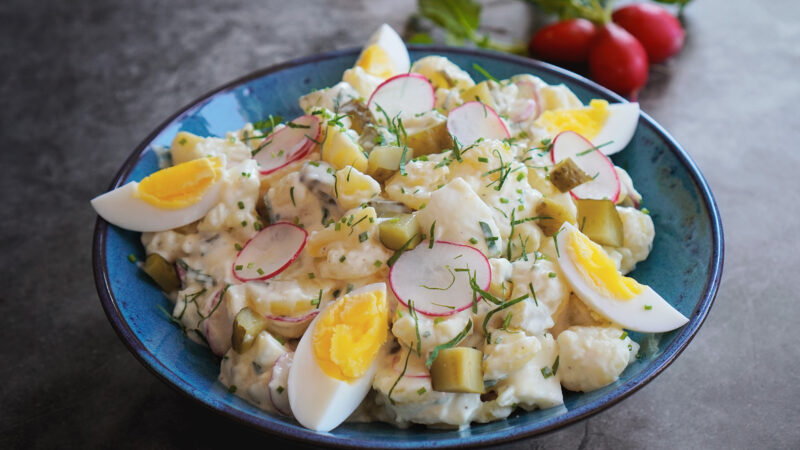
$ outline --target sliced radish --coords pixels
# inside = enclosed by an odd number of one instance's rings
[[[528,99],[519,99],[512,102],[509,108],[509,118],[516,123],[524,122],[532,118],[535,114],[537,110],[537,106],[534,100]]]
[[[400,118],[406,118],[432,110],[435,105],[434,88],[425,76],[417,73],[406,73],[389,78],[378,86],[372,94],[368,102],[368,106],[376,118],[385,120],[384,111],[390,120],[399,115]]]
[[[617,173],[611,160],[592,144],[578,133],[571,131],[565,131],[560,133],[554,138],[551,155],[554,165],[567,158],[571,158],[573,162],[594,179],[578,186],[570,191],[575,198],[582,199],[608,199],[613,202],[617,202],[620,192],[620,183]]]
[[[225,306],[222,302],[224,289],[220,289],[206,304],[201,314],[207,319],[202,319],[201,329],[212,352],[218,356],[223,356],[231,346],[231,340],[233,321],[228,315]]]
[[[538,88],[534,81],[527,76],[523,75],[518,78],[512,78],[518,89],[518,97],[525,100],[527,104],[533,106],[530,116],[523,118],[523,115],[518,115],[516,119],[512,114],[510,118],[516,122],[521,122],[531,120],[535,120],[541,113],[541,101],[538,92]],[[524,112],[528,112],[527,108]]]
[[[293,162],[306,156],[313,148],[321,133],[321,122],[317,116],[306,115],[296,118],[285,127],[267,136],[255,152],[254,158],[259,164],[258,170],[263,175],[273,172]]]
[[[284,270],[296,259],[306,243],[308,234],[305,230],[293,224],[285,222],[279,222],[266,227],[249,240],[238,254],[234,261],[232,269],[234,277],[240,281],[263,280],[271,278]]]
[[[500,140],[510,138],[510,134],[504,122],[492,108],[479,101],[470,101],[450,111],[447,120],[447,128],[450,134],[457,139],[460,144],[466,146],[474,144],[479,138],[488,139],[498,139]]]
[[[402,254],[391,268],[389,279],[391,289],[400,302],[407,307],[409,301],[413,301],[413,305],[416,311],[429,316],[448,316],[470,307],[473,301],[473,292],[469,280],[470,275],[475,275],[478,286],[484,290],[488,289],[491,278],[491,270],[488,259],[481,251],[469,246],[443,241],[436,241],[432,249],[427,243],[422,243],[412,250]]]
[[[273,366],[268,383],[269,393],[271,403],[279,413],[288,416],[292,416],[288,395],[288,376],[292,365],[293,357],[293,353],[284,353],[276,360]]]

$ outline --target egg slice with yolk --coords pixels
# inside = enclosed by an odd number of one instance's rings
[[[110,223],[129,230],[143,232],[168,230],[185,225],[200,219],[219,201],[224,164],[220,158],[214,157],[188,161],[156,172],[138,182],[131,182],[95,198],[90,202],[98,214]]]
[[[368,40],[355,65],[362,68],[369,74],[385,79],[395,75],[408,72],[410,68],[410,60],[407,49],[401,38],[393,28],[387,24],[383,24]]]
[[[590,101],[589,105],[581,108],[549,110],[542,113],[534,124],[545,128],[554,136],[563,131],[574,131],[586,138],[596,146],[600,146],[600,150],[606,155],[610,155],[624,149],[631,140],[635,132],[640,112],[638,103],[620,103],[610,104],[605,100],[595,99]]]
[[[299,342],[289,375],[288,392],[291,409],[295,417],[303,426],[316,431],[329,431],[341,424],[358,406],[369,392],[377,367],[378,356],[383,352],[388,335],[388,309],[385,283],[375,283],[353,291],[327,306],[312,322]]]
[[[650,287],[639,283],[632,278],[623,276],[617,269],[613,261],[605,252],[601,246],[593,242],[573,225],[565,222],[554,237],[557,250],[558,263],[568,283],[578,297],[594,310],[614,322],[629,330],[652,333],[669,331],[680,327],[687,323],[688,319],[673,307]]]

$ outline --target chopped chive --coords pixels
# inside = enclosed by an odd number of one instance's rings
[[[246,207],[245,206],[243,202],[244,201],[238,201],[238,207],[241,211],[242,210]]]
[[[243,247],[238,243],[236,243],[235,242],[234,247],[237,251],[241,251]]]
[[[246,227],[247,225],[247,221],[242,221],[241,224],[242,227]]]
[[[133,263],[137,261],[136,257],[132,254],[129,254],[127,258],[131,263]]]
[[[377,260],[372,264],[376,267],[381,267],[383,264],[383,262],[379,260]]]
[[[644,305],[644,309],[647,310],[652,310],[652,305]]]
[[[235,268],[236,271],[241,271],[243,268],[243,266],[241,265],[236,265]]]
[[[246,267],[248,268],[246,269],[252,269],[254,267],[254,263],[253,262],[249,262],[251,263],[248,263]]]
[[[358,235],[358,239],[360,243],[365,241],[368,240],[369,236],[367,231],[363,232]]]
[[[339,262],[344,262],[346,259],[346,255],[342,255],[339,259]]]
[[[549,278],[556,278],[557,276],[558,275],[554,272],[549,272],[548,275]]]
[[[427,392],[426,388],[424,386],[417,390],[417,394],[421,396]]]
[[[429,249],[432,249],[434,245],[435,241],[435,233],[434,235],[435,230],[436,220],[434,220],[431,226],[429,236]]]
[[[478,243],[478,240],[476,238],[472,237],[469,240],[469,242],[473,244],[473,245]]]
[[[628,335],[627,331],[623,331],[623,332],[620,337],[620,340],[624,340]]]
[[[237,389],[236,385],[230,385],[228,388],[228,392],[232,394],[234,394],[237,390]]]
[[[487,331],[487,326],[491,318],[494,314],[510,307],[530,297],[527,293],[521,296],[507,302],[503,303],[498,307],[488,312],[484,320],[483,325],[483,330],[487,340],[487,344],[491,344],[491,333]]]
[[[484,157],[477,157],[478,161],[484,163],[488,163],[488,158]]]
[[[473,324],[470,318],[465,328],[457,335],[451,340],[443,344],[441,344],[435,347],[426,361],[426,366],[429,368],[438,355],[439,351],[445,349],[450,348],[455,346],[463,339],[464,339],[471,329]]]
[[[264,272],[262,268],[258,268],[257,271],[257,273],[262,276],[263,276],[265,272]]]
[[[546,366],[541,368],[541,372],[544,378],[546,379],[552,376],[553,376],[553,374],[550,367],[549,367]]]
[[[284,391],[284,387],[282,386],[278,386],[276,390],[279,394],[282,394]]]
[[[440,323],[444,320],[442,317],[436,317],[434,320],[434,325],[438,325]]]
[[[315,274],[313,272],[309,272],[307,275],[309,279],[313,279],[315,278]]]
[[[296,206],[296,204],[294,196],[294,191],[295,187],[293,186],[291,187],[290,188],[290,196],[293,206],[297,207]]]

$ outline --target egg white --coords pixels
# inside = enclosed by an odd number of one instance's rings
[[[410,58],[406,47],[402,39],[392,27],[384,23],[371,35],[364,48],[374,44],[384,50],[391,61],[395,70],[394,74],[407,73],[410,69]]]
[[[319,366],[313,354],[312,339],[313,332],[320,317],[324,314],[324,309],[311,323],[298,344],[288,378],[288,392],[291,409],[295,417],[301,425],[312,430],[326,432],[335,428],[347,419],[363,400],[369,391],[378,368],[378,363],[385,349],[384,345],[364,375],[351,383],[329,377]],[[386,292],[386,283],[375,283],[353,291],[350,295],[381,289]],[[331,303],[328,308],[335,304]]]
[[[594,145],[601,145],[607,142],[612,142],[600,148],[603,154],[610,155],[619,152],[629,144],[635,132],[637,126],[640,113],[639,103],[614,103],[608,105],[609,116],[601,129],[595,137],[591,140]]]
[[[136,196],[139,182],[130,182],[120,187],[92,199],[91,203],[97,214],[107,221],[121,228],[141,232],[154,232],[168,230],[189,224],[204,217],[212,207],[219,202],[222,184],[221,180],[217,180],[205,193],[201,199],[195,203],[180,209],[168,209],[156,207]]]
[[[565,221],[555,239],[560,251],[557,256],[558,263],[567,281],[577,295],[589,306],[597,312],[614,322],[629,330],[651,333],[669,331],[680,327],[687,323],[688,319],[673,307],[649,286],[642,285],[644,289],[642,293],[628,300],[617,300],[606,296],[596,291],[591,283],[582,276],[575,261],[571,259],[571,253],[567,249],[567,237],[580,231],[574,226]],[[651,308],[646,310],[645,305]]]

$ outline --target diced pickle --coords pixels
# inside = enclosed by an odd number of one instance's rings
[[[567,192],[582,184],[592,180],[592,177],[586,173],[570,158],[566,158],[560,162],[550,171],[549,178],[552,184],[561,192]]]
[[[144,272],[148,274],[159,286],[164,292],[171,292],[180,288],[181,283],[175,268],[173,264],[168,262],[160,254],[153,253],[148,255],[142,268]]]
[[[355,99],[345,103],[339,108],[338,113],[343,114],[347,114],[351,120],[351,128],[360,134],[362,134],[367,125],[371,123],[375,123],[374,117],[370,109],[360,100]]]
[[[441,350],[433,362],[430,370],[432,386],[434,390],[442,392],[467,393],[483,393],[484,387],[482,366],[483,352],[469,347],[456,347]]]
[[[461,97],[464,102],[475,101],[477,100],[494,109],[495,105],[491,95],[489,85],[490,81],[487,80],[479,83],[461,93]]]
[[[414,248],[420,242],[420,228],[415,216],[411,214],[400,214],[388,220],[382,221],[379,225],[379,237],[384,246],[392,250],[398,250],[416,234],[417,238],[412,241],[406,248],[409,250]]]
[[[266,329],[267,325],[266,319],[258,313],[247,306],[238,312],[233,322],[232,343],[233,349],[240,354],[245,352],[252,347],[258,334]]]
[[[407,145],[414,150],[414,155],[425,155],[435,153],[439,153],[444,149],[452,147],[452,139],[447,127],[446,121],[444,119],[428,127],[418,130],[409,132],[406,141]]]
[[[574,224],[576,219],[572,213],[565,207],[549,198],[544,197],[536,207],[536,217],[548,217],[537,220],[537,223],[546,236],[553,236],[565,221]]]
[[[578,215],[578,219],[577,223],[583,233],[598,244],[619,247],[623,246],[624,240],[623,225],[615,206],[611,200],[606,200],[582,199],[577,201]]]
[[[396,146],[376,146],[369,154],[367,169],[367,173],[379,181],[384,181],[390,177],[398,170],[404,149]],[[411,148],[406,149],[406,161],[412,160],[415,151]]]

